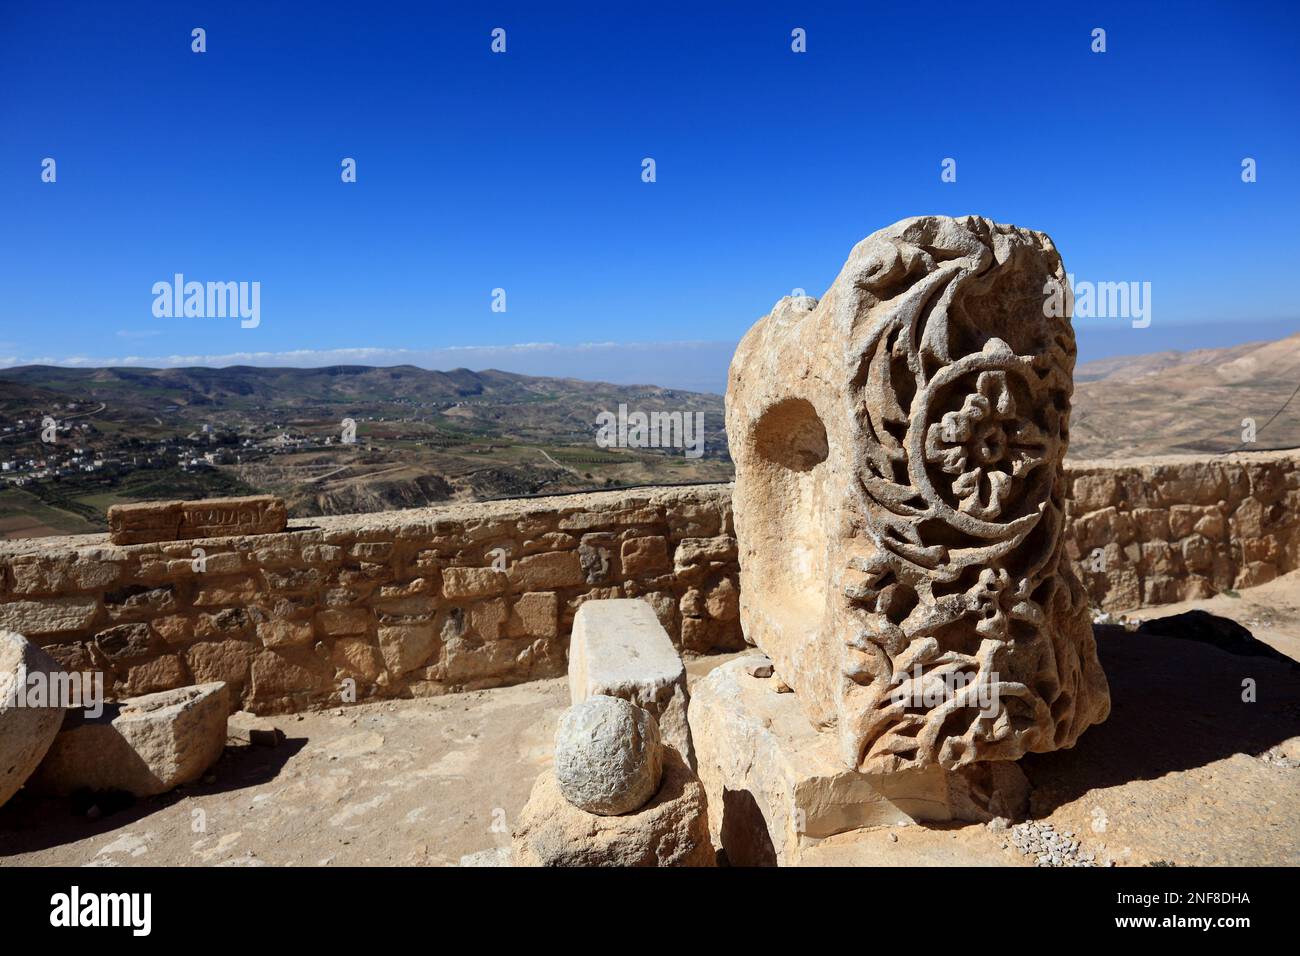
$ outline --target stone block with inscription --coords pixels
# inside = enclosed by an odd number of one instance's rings
[[[108,511],[110,540],[115,544],[132,544],[217,537],[268,534],[283,531],[287,522],[287,510],[283,499],[267,495],[185,501],[145,502],[111,506]]]

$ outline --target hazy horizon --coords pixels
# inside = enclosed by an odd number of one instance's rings
[[[441,373],[463,368],[476,372],[492,370],[543,377],[564,378],[624,385],[644,385],[724,395],[727,370],[736,343],[702,341],[646,343],[528,343],[512,346],[487,346],[424,350],[366,349],[306,350],[266,354],[142,356],[0,359],[0,372],[24,366],[41,365],[74,368],[198,368],[220,369],[240,366],[307,369],[343,365],[386,367],[408,365]],[[1281,339],[1300,332],[1300,320],[1266,320],[1253,322],[1188,323],[1169,327],[1155,325],[1142,329],[1081,324],[1075,328],[1080,364],[1115,357],[1222,348]]]

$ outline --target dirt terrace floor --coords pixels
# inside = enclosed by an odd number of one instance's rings
[[[0,812],[0,865],[453,865],[496,861],[539,770],[548,763],[557,718],[567,704],[567,682],[561,679],[432,699],[369,704],[273,719],[236,715],[231,722],[232,743],[207,779],[170,794],[121,806],[16,795]],[[1068,856],[1090,855],[1100,865],[1300,865],[1300,668],[1271,659],[1230,655],[1206,644],[1098,627],[1099,651],[1112,688],[1113,712],[1106,724],[1088,730],[1074,750],[1028,757],[1021,762],[1033,786],[1032,816],[1079,845]],[[1033,865],[1036,855],[1018,852],[1015,833],[979,825],[877,829],[834,837],[807,851],[806,862],[815,865]],[[1197,605],[1238,621],[1293,658],[1300,647],[1300,574],[1230,597],[1141,612],[1142,617],[1161,616]],[[248,742],[248,730],[276,728],[285,735],[278,743]],[[693,680],[731,656],[691,661]],[[1254,680],[1257,701],[1242,701],[1243,680]]]

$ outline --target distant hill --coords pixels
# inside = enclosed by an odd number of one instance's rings
[[[265,491],[285,495],[295,516],[381,510],[434,503],[672,482],[729,480],[732,476],[721,396],[644,385],[634,386],[463,369],[434,371],[413,367],[336,366],[319,368],[80,368],[25,366],[0,371],[0,460],[14,464],[0,489],[0,537],[101,529],[105,508],[122,501]],[[1254,449],[1300,446],[1300,395],[1287,405],[1300,382],[1300,336],[1225,348],[1116,357],[1078,366],[1069,454],[1072,459],[1229,451],[1242,446],[1242,419],[1254,418],[1258,432]],[[671,448],[605,449],[595,443],[597,415],[624,405],[631,411],[702,413],[706,452],[698,459]],[[37,423],[49,413],[67,430],[56,445],[41,444]],[[340,442],[343,419],[356,421],[356,443]],[[86,470],[86,461],[117,462],[112,468]],[[216,452],[211,468],[194,460]]]
[[[731,475],[721,396],[645,385],[630,386],[484,370],[432,371],[415,367],[338,366],[319,368],[80,368],[25,366],[0,371],[0,462],[9,463],[0,487],[0,536],[26,536],[101,528],[106,507],[124,501],[265,491],[284,495],[294,516],[380,510],[435,503],[673,482],[727,480]],[[597,417],[622,405],[632,412],[702,415],[703,448],[690,432],[691,455],[682,447],[605,448],[597,444]],[[49,414],[63,430],[54,444],[41,443],[37,424]],[[353,421],[355,441],[343,441],[346,419]]]
[[[32,365],[0,370],[0,381],[156,410],[157,399],[188,407],[221,406],[249,410],[269,402],[288,406],[356,403],[377,404],[416,401],[450,401],[488,398],[498,401],[532,401],[600,394],[671,397],[698,394],[650,386],[619,386],[577,380],[528,376],[490,369],[477,372],[462,368],[448,371],[427,370],[413,366],[376,367],[353,365],[300,368],[237,366],[222,367],[146,368],[124,367],[84,368]]]
[[[1300,447],[1300,394],[1286,404],[1300,383],[1300,338],[1300,333],[1277,341],[1251,343],[1225,348],[1117,357],[1081,364],[1077,369],[1069,455],[1072,459],[1231,451],[1242,445],[1242,419],[1254,418],[1257,430],[1256,442],[1246,449]]]
[[[59,400],[65,396],[108,403],[110,410],[104,417],[121,422],[135,421],[195,428],[207,424],[231,429],[254,424],[331,423],[344,418],[405,418],[425,416],[435,412],[490,434],[505,430],[536,441],[591,442],[596,415],[624,403],[644,411],[703,411],[709,447],[724,454],[722,396],[643,385],[630,386],[559,378],[536,377],[495,370],[432,371],[412,366],[377,367],[352,365],[305,368],[234,366],[222,368],[74,368],[32,365],[0,370],[0,384],[12,389],[27,389],[32,401]]]

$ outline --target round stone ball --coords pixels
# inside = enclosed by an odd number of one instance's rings
[[[659,727],[653,715],[623,699],[597,694],[572,707],[562,716],[556,733],[554,773],[561,793],[571,804],[590,813],[606,816],[629,814],[639,809],[658,791],[663,767],[663,748]]]

